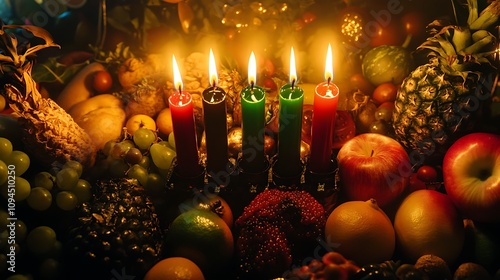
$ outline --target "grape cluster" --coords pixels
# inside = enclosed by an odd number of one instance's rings
[[[111,140],[107,142],[102,150],[103,157],[97,164],[96,168],[103,174],[105,174],[111,178],[121,178],[126,177],[137,180],[149,193],[157,193],[161,191],[169,178],[176,154],[173,132],[169,135],[167,140],[163,140],[158,137],[156,132],[142,126],[131,135],[126,133],[124,138],[121,141]]]
[[[14,221],[15,227],[11,228],[10,222],[7,224],[7,212],[0,210],[0,264],[0,278],[5,279],[57,279],[61,276],[62,270],[62,242],[56,237],[56,232],[52,227],[43,225],[38,226],[31,229],[20,219]]]
[[[7,200],[13,200],[16,202],[24,201],[29,195],[31,190],[31,186],[29,181],[22,177],[28,169],[30,165],[30,158],[25,152],[18,150],[14,150],[11,141],[6,138],[0,137],[0,191],[3,197]]]

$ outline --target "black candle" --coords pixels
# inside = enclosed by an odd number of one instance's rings
[[[226,170],[226,166],[228,162],[227,122],[226,111],[226,103],[225,99],[226,95],[225,91],[221,88],[217,86],[218,79],[212,50],[210,50],[209,70],[210,86],[202,92],[206,143],[207,155],[207,172],[211,173],[212,172],[216,173],[220,171]]]

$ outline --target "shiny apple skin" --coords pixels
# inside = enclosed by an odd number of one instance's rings
[[[409,178],[412,173],[409,157],[407,153],[400,143],[390,137],[374,133],[364,133],[356,136],[345,143],[339,151],[337,158],[339,169],[339,174],[342,187],[348,199],[353,200],[367,200],[371,198],[376,199],[379,206],[383,207],[394,201],[403,193],[409,182]]]
[[[456,206],[466,218],[481,222],[496,222],[500,221],[500,135],[488,133],[477,132],[463,136],[453,143],[447,151],[443,160],[443,177],[445,189],[447,193]]]

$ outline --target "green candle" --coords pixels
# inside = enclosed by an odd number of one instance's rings
[[[292,47],[290,66],[290,84],[287,84],[282,87],[279,92],[279,123],[278,146],[278,158],[275,167],[277,173],[293,175],[300,173],[302,169],[300,157],[301,136],[302,124],[303,100],[304,96],[303,91],[301,88],[295,85],[296,80],[295,61],[293,50]]]
[[[242,158],[240,162],[240,166],[244,172],[257,173],[263,171],[266,167],[266,161],[264,151],[265,103],[265,91],[262,87],[255,86],[256,76],[256,66],[255,57],[252,51],[249,62],[248,79],[250,85],[243,89],[240,95],[241,99],[242,121]]]

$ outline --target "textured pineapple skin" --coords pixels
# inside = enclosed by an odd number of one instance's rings
[[[88,134],[73,120],[71,116],[54,101],[47,98],[42,98],[38,92],[32,92],[25,98],[14,87],[7,87],[8,98],[11,102],[11,107],[19,116],[18,120],[23,128],[23,134],[22,139],[26,147],[27,152],[38,161],[43,164],[51,165],[56,162],[63,164],[69,160],[75,160],[81,163],[85,167],[90,167],[94,165],[97,150]]]
[[[464,81],[461,77],[447,75],[442,71],[438,61],[431,61],[430,63],[417,67],[402,83],[397,95],[393,117],[393,126],[396,138],[407,150],[410,156],[411,162],[415,167],[425,163],[435,162],[440,163],[444,154],[451,143],[470,129],[474,113],[480,109],[473,110],[468,106],[474,91],[474,74]]]

